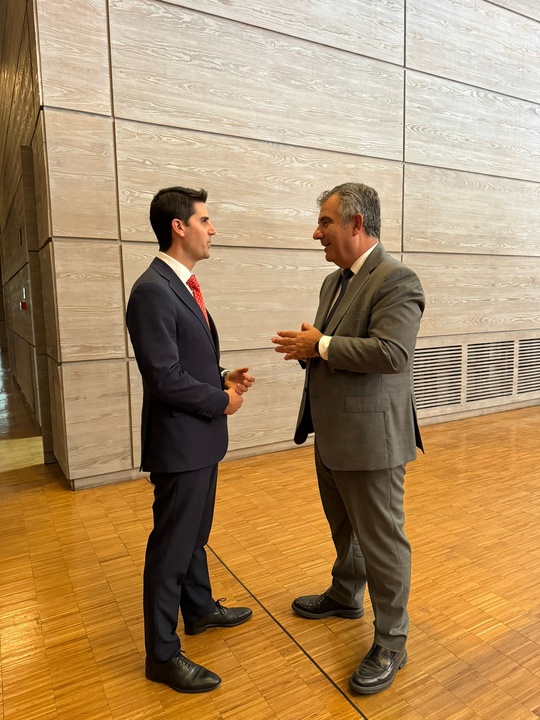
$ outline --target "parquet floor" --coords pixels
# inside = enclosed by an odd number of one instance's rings
[[[221,466],[216,513],[209,554],[215,597],[227,597],[227,604],[246,604],[254,608],[254,618],[244,626],[185,638],[186,654],[221,674],[224,683],[215,693],[187,696],[144,680],[141,578],[146,537],[151,527],[151,485],[141,480],[73,493],[67,489],[56,466],[41,465],[40,439],[8,422],[0,426],[0,701],[4,720],[170,720],[314,720],[367,718],[371,720],[533,720],[540,717],[540,485],[538,476],[540,407],[423,428],[428,453],[408,468],[406,501],[408,533],[413,546],[410,659],[390,689],[368,699],[348,693],[347,679],[371,643],[373,618],[369,606],[363,620],[308,621],[294,616],[289,605],[295,595],[321,591],[328,585],[333,552],[316,487],[310,447],[227,463]],[[4,386],[13,408],[17,398]]]

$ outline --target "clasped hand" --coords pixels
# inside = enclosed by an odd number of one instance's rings
[[[278,331],[276,336],[272,337],[271,341],[277,346],[274,351],[285,354],[284,360],[303,360],[310,357],[318,357],[315,347],[316,342],[324,335],[309,323],[303,322],[300,331]]]

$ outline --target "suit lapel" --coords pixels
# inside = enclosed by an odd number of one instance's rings
[[[339,306],[336,310],[328,326],[325,331],[325,335],[333,335],[338,325],[369,279],[371,274],[382,260],[385,252],[380,242],[379,245],[373,250],[364,263],[357,274],[350,281],[347,290]]]
[[[314,324],[315,328],[322,328],[332,305],[332,301],[336,295],[341,282],[341,271],[337,271],[328,276],[323,286],[319,306],[315,317]]]
[[[213,320],[209,318],[216,334],[215,338],[199,306],[191,293],[171,267],[164,262],[159,258],[154,258],[151,265],[169,284],[172,290],[177,296],[197,318],[201,324],[217,352],[217,332]]]

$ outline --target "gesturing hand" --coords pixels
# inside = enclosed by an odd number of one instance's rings
[[[239,394],[243,394],[245,392],[252,386],[255,381],[254,377],[247,374],[249,367],[244,367],[235,369],[229,372],[225,381],[225,389],[235,389]]]
[[[275,348],[276,352],[285,354],[284,360],[301,360],[310,357],[319,357],[314,348],[316,343],[323,335],[320,331],[308,323],[302,323],[301,331],[278,331],[276,336],[272,337],[271,340],[277,347]]]

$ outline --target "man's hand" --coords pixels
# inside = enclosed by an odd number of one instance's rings
[[[323,335],[319,330],[305,322],[302,324],[301,331],[278,331],[276,336],[271,338],[272,343],[276,345],[275,351],[285,354],[284,360],[302,360],[311,357],[319,357],[314,348],[316,343]]]
[[[224,383],[226,389],[235,389],[239,394],[243,394],[245,392],[252,386],[255,381],[254,377],[247,374],[249,368],[247,367],[235,369],[229,372]]]
[[[229,402],[227,406],[224,411],[224,414],[231,415],[237,412],[240,408],[243,402],[242,395],[234,388],[230,388],[225,391],[229,396]]]

